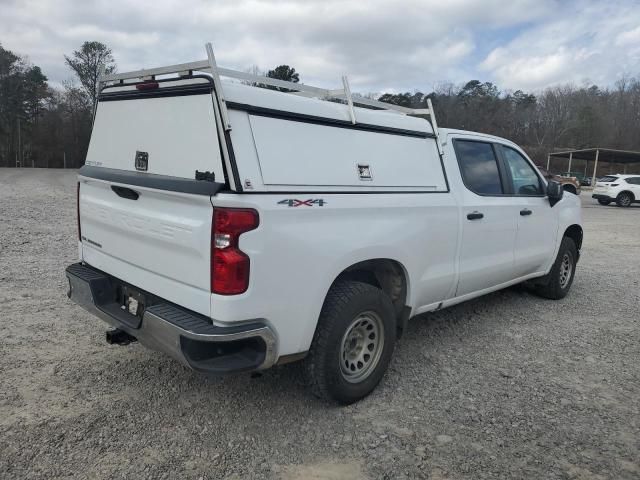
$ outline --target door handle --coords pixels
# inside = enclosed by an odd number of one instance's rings
[[[477,211],[475,211],[466,215],[468,220],[473,220],[482,219],[484,215],[481,213]]]
[[[137,200],[139,197],[139,193],[129,188],[118,186],[112,185],[111,188],[117,195],[123,198],[129,199],[132,200]]]
[[[527,216],[532,214],[533,212],[531,210],[524,208],[526,209],[521,210],[520,213],[521,216]]]

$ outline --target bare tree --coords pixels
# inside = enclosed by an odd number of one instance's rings
[[[75,72],[86,94],[91,101],[91,104],[94,108],[97,100],[97,88],[98,78],[103,66],[106,74],[112,73],[116,70],[116,66],[111,49],[101,42],[93,41],[88,42],[84,42],[80,49],[73,52],[71,56],[64,56],[66,64]]]

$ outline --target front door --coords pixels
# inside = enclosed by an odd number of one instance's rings
[[[523,153],[508,145],[497,145],[498,153],[505,166],[505,171],[508,183],[507,187],[511,197],[513,207],[512,216],[517,219],[517,230],[514,249],[515,263],[513,272],[514,278],[544,271],[550,266],[555,250],[558,225],[557,209],[552,209],[546,196],[545,185],[533,164],[527,159]],[[566,191],[564,195],[574,195]]]
[[[625,179],[625,180],[634,196],[635,201],[640,201],[640,176],[637,176],[633,177],[629,177]]]

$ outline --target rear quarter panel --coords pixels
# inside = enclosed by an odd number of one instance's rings
[[[234,296],[211,295],[211,317],[223,323],[263,317],[275,326],[279,338],[279,354],[284,355],[308,350],[325,297],[335,278],[350,265],[366,260],[380,258],[396,260],[404,267],[408,280],[408,304],[414,307],[440,301],[449,294],[455,279],[455,256],[458,232],[458,216],[457,207],[450,193],[390,194],[284,194],[220,195],[213,198],[214,206],[250,207],[260,211],[260,225],[256,230],[242,234],[239,247],[251,258],[250,286],[245,294]],[[280,202],[287,199],[323,199],[323,205],[291,207]]]

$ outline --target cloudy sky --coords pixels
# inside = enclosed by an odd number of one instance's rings
[[[428,90],[441,83],[478,79],[497,83],[501,88],[535,90],[562,83],[612,85],[622,74],[640,76],[640,1],[510,0],[215,0],[0,0],[0,42],[4,47],[27,57],[42,68],[54,85],[72,77],[62,58],[87,40],[99,40],[111,46],[120,71],[205,59],[204,42],[212,41],[219,65],[246,70],[256,65],[263,70],[285,62],[301,72],[302,82],[331,88],[340,86],[340,74],[348,74],[354,91],[365,92]]]

